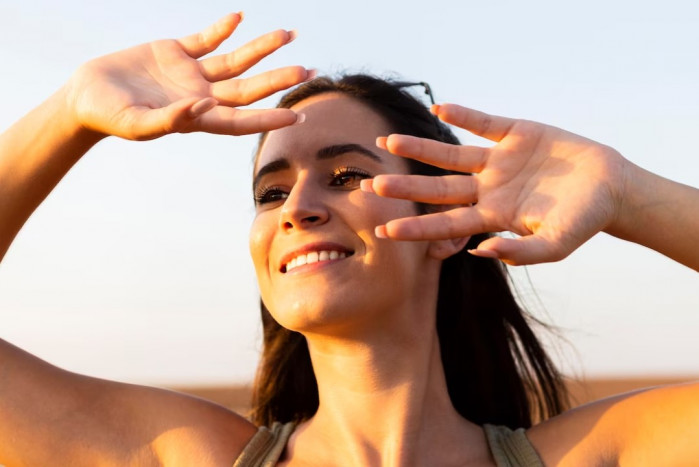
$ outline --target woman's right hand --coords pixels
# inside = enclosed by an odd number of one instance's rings
[[[243,79],[237,78],[262,59],[293,40],[296,34],[291,31],[279,30],[263,35],[230,53],[201,59],[205,55],[213,51],[230,36],[242,20],[241,14],[234,13],[226,16],[203,31],[177,40],[161,40],[141,45],[92,60],[81,67],[68,82],[65,89],[68,108],[77,125],[99,135],[113,135],[132,140],[150,140],[170,133],[201,131],[211,133],[237,135],[271,130],[292,124],[297,121],[297,115],[289,109],[257,110],[238,110],[237,106],[246,105],[312,78],[313,72],[299,66],[286,67]]]

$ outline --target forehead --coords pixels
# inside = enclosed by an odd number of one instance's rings
[[[356,99],[337,93],[325,93],[302,101],[291,108],[297,112],[305,115],[304,123],[269,132],[261,147],[255,164],[256,168],[281,157],[287,158],[305,154],[314,154],[323,147],[340,144],[358,144],[376,151],[375,141],[378,136],[387,136],[391,131],[390,126],[378,113]]]

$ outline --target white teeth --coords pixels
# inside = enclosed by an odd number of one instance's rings
[[[293,259],[286,265],[285,270],[287,272],[297,267],[302,265],[325,261],[328,261],[346,258],[347,256],[346,252],[330,251],[323,250],[319,252],[310,252],[307,254],[302,254]]]

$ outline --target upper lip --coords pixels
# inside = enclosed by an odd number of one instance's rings
[[[311,252],[332,251],[344,252],[349,256],[355,252],[352,249],[337,243],[329,242],[316,242],[314,243],[310,243],[287,253],[282,256],[279,267],[279,271],[285,272],[285,266],[293,259],[303,254],[307,254]]]

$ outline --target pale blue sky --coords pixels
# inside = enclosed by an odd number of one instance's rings
[[[609,144],[643,167],[688,184],[699,187],[699,150],[695,138],[699,121],[699,9],[694,2],[589,1],[572,6],[566,2],[469,1],[336,2],[236,1],[179,2],[159,0],[107,2],[33,0],[29,2],[0,3],[0,102],[0,129],[4,129],[63,84],[77,66],[90,58],[153,39],[185,35],[203,27],[229,11],[245,10],[246,20],[222,50],[228,50],[274,28],[299,29],[298,40],[260,65],[258,71],[294,63],[318,68],[321,73],[363,70],[430,82],[438,101],[456,102],[494,113],[548,122]],[[204,135],[176,135],[150,143],[105,140],[79,163],[29,221],[0,266],[0,336],[62,367],[101,377],[156,384],[221,383],[248,381],[253,375],[259,343],[256,283],[247,251],[247,232],[253,213],[249,184],[255,137],[236,138]],[[533,311],[560,326],[576,351],[562,349],[566,367],[592,375],[657,373],[699,375],[699,275],[650,251],[601,235],[562,262],[527,269],[547,313],[535,305]],[[513,273],[531,302],[533,295],[520,268]]]

